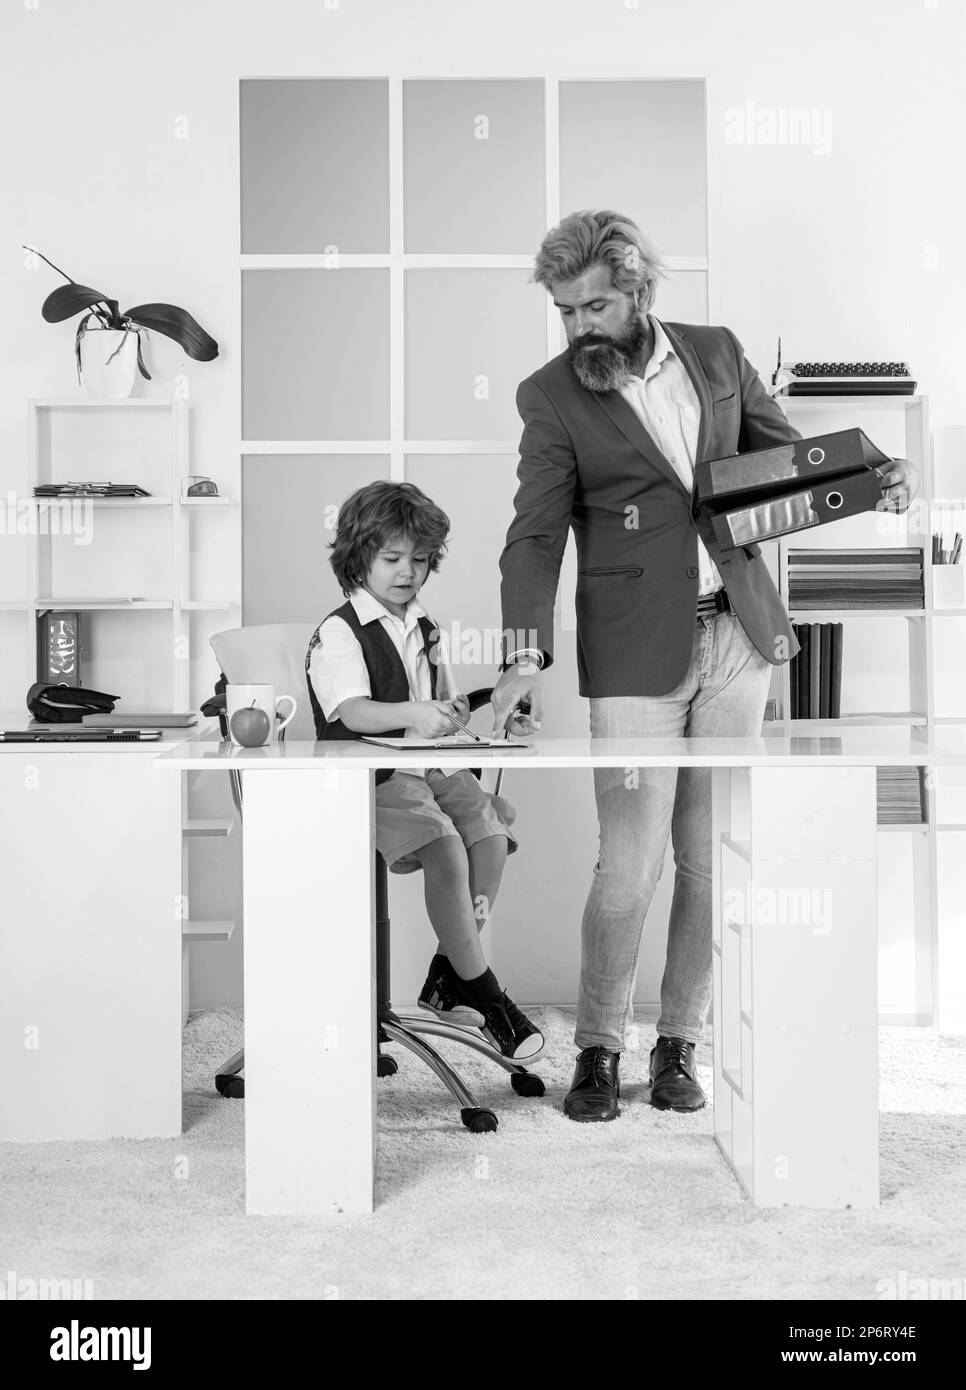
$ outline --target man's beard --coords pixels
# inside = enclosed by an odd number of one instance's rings
[[[650,338],[649,325],[642,315],[634,313],[624,334],[615,338],[588,333],[571,343],[569,350],[570,364],[581,385],[596,394],[618,389],[626,380]]]

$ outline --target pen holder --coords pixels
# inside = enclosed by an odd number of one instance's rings
[[[934,563],[932,567],[933,605],[934,609],[966,609],[966,584],[963,579],[966,574],[966,566],[961,562],[954,564],[940,564]]]

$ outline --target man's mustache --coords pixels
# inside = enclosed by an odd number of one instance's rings
[[[571,351],[575,353],[586,347],[593,346],[605,346],[618,351],[627,351],[626,343],[607,337],[596,335],[586,335],[578,339],[574,339],[571,345]]]

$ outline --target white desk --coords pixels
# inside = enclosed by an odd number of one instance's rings
[[[152,769],[161,752],[183,743],[193,730],[166,730],[161,744],[0,743],[0,841],[3,869],[3,901],[0,907],[0,1140],[21,1141],[170,1137],[181,1134],[182,938],[181,795],[175,779],[158,777]],[[28,728],[28,714],[0,713],[2,729]]]
[[[869,1208],[878,1204],[876,810],[876,765],[966,766],[966,758],[915,738],[907,727],[845,729],[833,736],[754,739],[539,740],[529,752],[477,753],[473,761],[518,768],[705,766],[713,768],[714,888],[714,1129],[717,1142],[755,1204]],[[426,753],[402,754],[361,744],[291,743],[272,750],[194,743],[162,753],[153,765],[158,772],[241,770],[245,794],[244,854],[246,1109],[246,1201],[249,1214],[367,1212],[372,1211],[375,1128],[373,879],[371,771],[378,767],[425,764]],[[466,750],[433,759],[467,763]]]

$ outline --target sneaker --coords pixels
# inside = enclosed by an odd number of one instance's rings
[[[462,998],[458,992],[459,979],[449,966],[429,975],[418,997],[418,1007],[429,1012],[441,1021],[464,1027],[482,1028],[485,1021],[483,1015]]]
[[[504,990],[501,1002],[483,1006],[485,1021],[481,1030],[489,1042],[504,1056],[517,1061],[533,1061],[544,1051],[545,1041],[543,1035],[510,999]]]

